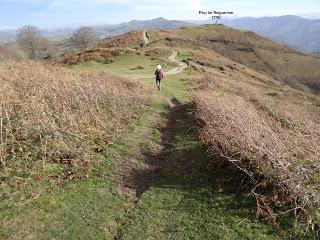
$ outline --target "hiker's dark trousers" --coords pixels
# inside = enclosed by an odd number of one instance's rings
[[[161,81],[161,79],[156,79],[156,84],[158,88],[159,92],[160,91]]]

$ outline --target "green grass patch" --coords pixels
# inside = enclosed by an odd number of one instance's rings
[[[194,126],[192,118],[188,117],[191,106],[185,105],[180,113],[175,112],[173,116],[169,116],[175,120],[175,126],[172,132],[171,141],[173,145],[170,150],[166,155],[166,162],[163,168],[157,172],[157,183],[142,195],[136,207],[129,212],[127,219],[119,229],[119,235],[126,239],[278,239],[273,227],[256,219],[254,209],[255,202],[251,197],[245,194],[236,195],[235,190],[238,184],[234,182],[233,189],[225,192],[218,192],[219,179],[212,179],[206,171],[200,170],[210,158],[207,152],[203,149],[199,140],[192,130]],[[181,158],[188,158],[189,160],[181,163]]]
[[[135,76],[153,76],[155,70],[157,65],[160,64],[164,67],[164,71],[170,71],[173,67],[165,64],[164,60],[152,60],[146,56],[142,54],[141,55],[137,54],[122,54],[124,55],[117,56],[115,60],[111,63],[106,63],[106,64],[93,61],[72,66],[71,68],[77,71],[100,71],[107,70],[121,75],[122,76],[134,77]],[[167,57],[164,55],[164,59]]]

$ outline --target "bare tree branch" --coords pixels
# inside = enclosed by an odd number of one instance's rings
[[[88,48],[94,44],[96,40],[96,36],[95,31],[92,27],[88,27],[84,26],[79,28],[73,33],[73,35],[71,38],[71,40],[72,44],[79,48],[83,51],[87,50]]]
[[[16,39],[21,48],[28,52],[30,58],[35,59],[36,59],[40,52],[42,48],[43,38],[40,31],[37,27],[28,25],[23,27],[19,29],[17,34]]]

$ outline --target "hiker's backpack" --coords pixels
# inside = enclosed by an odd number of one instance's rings
[[[156,79],[159,80],[161,80],[163,78],[163,74],[162,70],[158,70],[157,68],[155,75],[156,75]]]

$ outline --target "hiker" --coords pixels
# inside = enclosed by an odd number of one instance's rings
[[[161,68],[161,65],[158,65],[156,70],[155,72],[156,80],[156,84],[158,88],[158,91],[160,91],[161,81],[163,77],[164,79],[164,74]]]

